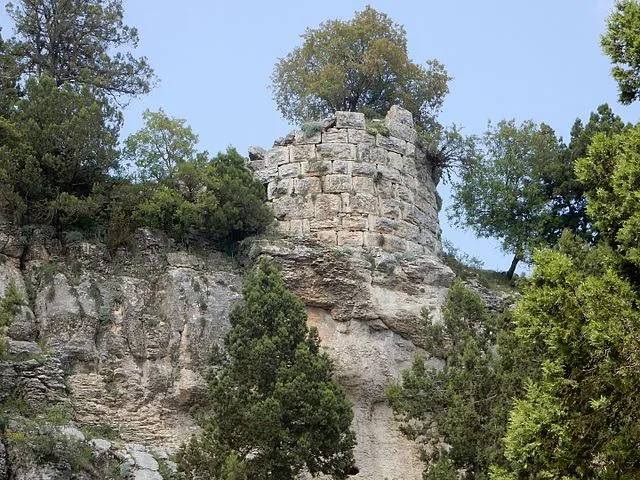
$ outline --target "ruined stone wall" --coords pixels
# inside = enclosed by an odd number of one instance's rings
[[[432,169],[424,154],[416,145],[416,136],[411,113],[394,105],[383,121],[366,124],[364,114],[351,112],[337,112],[334,117],[306,127],[317,127],[317,131],[296,131],[279,140],[269,152],[254,148],[250,150],[251,165],[256,174],[267,186],[268,201],[274,210],[276,221],[273,228],[278,232],[292,237],[309,236],[324,244],[375,247],[391,252],[436,253],[441,252],[440,229],[437,216],[438,204]]]

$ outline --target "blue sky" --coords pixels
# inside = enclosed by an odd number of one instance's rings
[[[141,40],[136,53],[147,56],[160,79],[159,85],[150,95],[132,102],[126,112],[125,136],[140,127],[142,110],[163,108],[169,115],[186,119],[200,136],[201,147],[215,153],[233,144],[243,155],[250,145],[268,146],[293,128],[281,119],[268,88],[274,63],[300,43],[300,36],[307,27],[316,28],[322,21],[335,18],[348,19],[368,3],[404,26],[407,32],[410,57],[418,64],[434,57],[443,63],[453,79],[440,121],[462,125],[466,133],[483,133],[489,120],[507,119],[545,121],[566,138],[576,116],[584,118],[601,103],[608,102],[626,121],[637,122],[640,112],[639,106],[624,107],[616,103],[616,85],[610,77],[608,58],[601,53],[599,42],[605,20],[613,5],[613,0],[453,0],[371,1],[326,0],[315,2],[294,1],[124,0],[127,24],[138,28]],[[506,269],[510,260],[499,252],[496,241],[478,240],[470,233],[451,228],[441,212],[443,235],[463,250],[482,259],[488,268]],[[446,185],[439,188],[447,201]],[[0,25],[7,25],[6,17],[0,19]]]

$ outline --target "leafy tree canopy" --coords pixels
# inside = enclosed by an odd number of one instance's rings
[[[590,248],[568,236],[561,241],[559,251],[542,251],[534,256],[535,268],[532,279],[514,313],[517,334],[522,343],[538,345],[542,350],[541,379],[529,381],[523,398],[517,400],[510,415],[508,430],[504,440],[507,463],[505,468],[495,467],[492,479],[503,480],[552,478],[575,479],[635,479],[640,475],[640,452],[638,438],[640,411],[634,396],[640,385],[637,365],[639,361],[640,315],[636,289],[616,267],[616,255],[606,247]]]
[[[614,79],[618,82],[620,103],[629,104],[640,98],[640,34],[640,5],[637,0],[616,0],[613,13],[609,17],[607,23],[607,29],[601,40],[601,44],[604,51],[611,59],[613,64],[612,73]]]
[[[345,478],[353,466],[352,450],[355,442],[354,434],[350,427],[352,416],[351,406],[343,391],[332,377],[332,363],[326,354],[321,353],[317,332],[307,327],[304,306],[284,285],[277,269],[263,261],[247,280],[243,290],[245,303],[234,308],[230,317],[232,327],[225,340],[229,360],[219,373],[210,379],[207,403],[195,417],[204,432],[189,442],[180,452],[179,469],[188,479],[220,478],[293,479],[305,468],[312,474],[324,473],[336,478]]]
[[[135,96],[149,92],[154,82],[154,74],[144,57],[136,58],[129,52],[123,51],[128,47],[136,47],[138,42],[137,30],[123,23],[123,9],[121,0],[20,0],[7,4],[7,12],[14,22],[17,38],[12,50],[27,75],[48,75],[59,86],[65,83],[90,87],[95,93],[104,93],[114,96]]]
[[[501,240],[503,249],[514,254],[514,259],[506,277],[511,278],[519,261],[544,242],[544,229],[549,213],[548,199],[540,180],[544,169],[558,157],[561,146],[552,129],[543,124],[539,126],[529,120],[520,126],[513,121],[501,121],[496,126],[490,125],[481,142],[483,151],[461,171],[460,180],[453,185],[453,204],[449,216],[459,225],[471,228],[479,236],[491,236]]]
[[[140,177],[144,180],[160,180],[170,177],[180,163],[194,161],[196,156],[196,146],[199,138],[186,123],[184,119],[171,118],[161,109],[157,112],[153,112],[147,109],[143,113],[144,127],[127,138],[125,142],[124,156],[137,166]]]
[[[398,104],[411,111],[417,124],[427,127],[433,124],[448,91],[447,83],[450,78],[441,64],[433,59],[424,66],[417,65],[408,58],[406,33],[403,27],[395,23],[386,15],[368,6],[348,21],[332,20],[325,22],[315,29],[308,29],[302,36],[304,43],[277,62],[272,77],[272,88],[278,109],[287,121],[298,122],[325,117],[337,110],[358,111],[374,116],[385,115],[392,105]]]
[[[402,430],[409,438],[418,439],[424,446],[424,456],[427,464],[424,480],[476,480],[487,479],[491,465],[503,464],[502,438],[506,431],[508,413],[514,398],[522,391],[525,379],[535,373],[535,349],[523,348],[516,342],[509,315],[488,312],[481,297],[458,281],[451,287],[443,312],[444,324],[433,324],[425,317],[426,354],[445,363],[443,368],[433,368],[423,358],[417,357],[411,368],[404,371],[401,381],[387,388],[387,397],[396,414],[402,421]]]
[[[56,223],[63,196],[85,197],[90,194],[96,184],[106,179],[110,170],[118,167],[116,146],[121,117],[108,103],[97,98],[86,88],[76,89],[67,84],[59,88],[53,79],[46,77],[31,78],[25,83],[24,95],[15,105],[7,119],[0,117],[0,136],[3,140],[0,144],[0,205],[17,215],[27,215],[28,220],[40,223]]]

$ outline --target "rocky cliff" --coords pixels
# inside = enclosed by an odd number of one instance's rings
[[[196,429],[187,411],[202,396],[209,355],[214,345],[221,346],[231,306],[239,300],[243,271],[264,255],[279,265],[288,286],[306,302],[310,324],[317,326],[324,346],[335,361],[338,377],[354,402],[359,479],[419,479],[422,471],[415,446],[402,437],[384,401],[384,385],[409,364],[421,345],[420,318],[426,308],[436,322],[454,273],[442,264],[434,173],[423,152],[417,147],[410,113],[394,107],[384,121],[368,125],[361,114],[338,112],[335,117],[280,139],[272,150],[251,149],[251,165],[265,185],[277,219],[270,236],[243,242],[241,264],[212,250],[182,252],[160,235],[138,230],[132,249],[108,252],[105,247],[72,234],[61,237],[46,229],[18,229],[7,223],[0,225],[0,297],[14,284],[26,301],[8,329],[9,355],[0,366],[0,400],[5,406],[19,398],[23,409],[38,412],[57,404],[68,406],[72,414],[68,428],[93,427],[93,431],[113,430],[117,438],[101,446],[113,461],[138,478],[161,478],[162,460]],[[18,461],[16,442],[5,438],[2,443],[9,470],[0,462],[0,478],[63,478],[34,472],[34,462]]]

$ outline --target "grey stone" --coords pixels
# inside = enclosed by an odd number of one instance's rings
[[[255,146],[250,146],[248,149],[248,153],[249,159],[253,161],[260,160],[264,160],[266,154],[266,150],[263,148]]]
[[[84,435],[81,431],[74,427],[66,426],[60,428],[60,433],[65,436],[72,438],[76,440],[84,442],[86,439]]]
[[[134,480],[163,480],[162,476],[159,472],[150,470],[139,470],[134,473]]]
[[[138,450],[130,451],[135,463],[135,466],[140,469],[147,470],[158,471],[159,465],[155,458],[150,454],[146,452]]]
[[[102,453],[109,451],[112,447],[112,443],[108,441],[103,439],[93,439],[89,441],[89,442],[97,452]]]
[[[363,113],[351,112],[336,112],[336,128],[344,128],[365,129],[365,116]]]

